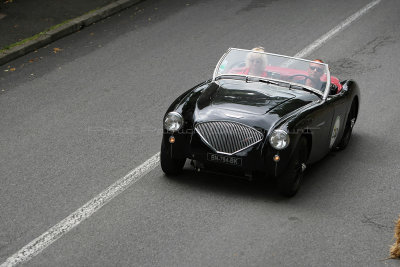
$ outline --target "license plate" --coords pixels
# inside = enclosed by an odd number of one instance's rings
[[[210,153],[207,153],[207,160],[213,162],[220,163],[237,166],[242,166],[242,159],[240,158],[227,156]]]

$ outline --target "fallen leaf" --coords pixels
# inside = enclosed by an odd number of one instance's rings
[[[93,32],[89,34],[92,36],[95,34]]]
[[[151,21],[151,18],[148,18],[148,21]]]
[[[11,73],[12,72],[16,70],[16,68],[10,68]]]
[[[396,241],[393,245],[390,250],[391,257],[392,259],[399,258],[400,258],[400,215],[399,218],[395,227],[395,232],[394,237],[396,240]]]
[[[53,48],[53,52],[56,53],[60,52],[61,51],[63,50],[59,48],[54,47],[56,48]]]
[[[30,58],[29,63],[33,63],[34,61],[35,60],[31,59]]]

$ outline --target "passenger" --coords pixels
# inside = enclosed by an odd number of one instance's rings
[[[266,77],[267,75],[265,68],[267,65],[267,57],[266,55],[261,53],[256,53],[259,52],[265,52],[263,47],[256,47],[251,50],[255,52],[252,52],[248,53],[246,60],[246,66],[244,70],[243,69],[243,74],[246,74],[254,76],[259,76]]]

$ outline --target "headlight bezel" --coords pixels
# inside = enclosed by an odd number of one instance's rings
[[[182,116],[179,112],[173,111],[166,114],[163,121],[163,128],[169,132],[176,132],[180,130],[183,126],[184,121]],[[175,120],[175,122],[169,122],[170,123],[170,127],[167,127],[169,126],[165,124],[169,123],[166,120],[174,118]],[[174,123],[178,123],[179,126],[177,127],[171,127],[172,123],[173,125]]]
[[[275,129],[270,135],[268,139],[269,139],[269,142],[272,147],[277,150],[282,150],[288,147],[290,143],[290,139],[289,135],[285,130],[281,129]],[[279,143],[282,143],[282,145],[277,144],[275,139],[274,141],[273,138],[279,138]]]

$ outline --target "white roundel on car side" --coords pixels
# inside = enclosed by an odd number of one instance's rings
[[[339,132],[340,124],[340,116],[337,116],[334,124],[331,136],[330,143],[330,148],[332,148],[333,144],[334,144]]]

